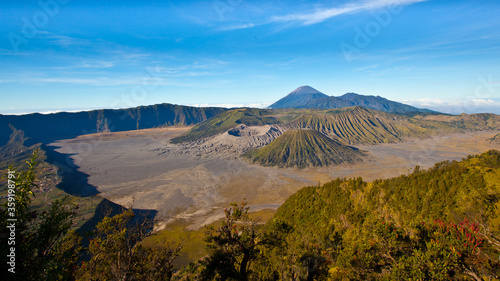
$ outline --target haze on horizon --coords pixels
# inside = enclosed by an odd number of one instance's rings
[[[0,3],[2,14],[0,21],[0,114],[83,110],[103,108],[121,108],[162,103],[203,106],[239,106],[266,107],[302,85],[309,85],[328,95],[339,96],[349,92],[367,95],[376,95],[411,105],[453,114],[486,112],[500,114],[500,75],[498,66],[500,57],[500,2],[492,0],[467,1],[407,0],[304,1],[254,1],[232,0],[198,1],[164,1],[152,0],[145,3],[129,0],[102,3],[94,0],[41,0]]]

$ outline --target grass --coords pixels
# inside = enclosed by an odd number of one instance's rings
[[[205,248],[204,238],[205,236],[205,229],[203,228],[196,230],[188,230],[189,222],[182,220],[176,220],[176,221],[167,225],[165,229],[159,231],[143,240],[142,242],[144,246],[159,244],[171,243],[175,244],[182,243],[183,245],[179,256],[175,261],[176,266],[184,266],[207,255]]]

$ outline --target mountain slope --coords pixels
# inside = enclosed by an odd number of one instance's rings
[[[315,100],[324,98],[328,97],[328,96],[309,86],[301,86],[293,91],[288,95],[269,106],[269,108],[275,109],[280,108],[302,108],[306,105]]]
[[[338,108],[351,107],[355,105],[353,102],[339,98],[339,97],[330,96],[324,98],[313,100],[302,106],[299,108],[307,108],[328,109],[334,109]]]
[[[203,108],[165,104],[160,104],[149,106],[143,106],[127,109],[119,109],[113,110],[109,109],[72,113],[63,112],[52,114],[41,114],[37,113],[17,116],[11,115],[0,115],[0,130],[4,132],[10,131],[9,125],[13,126],[17,129],[25,132],[25,136],[31,138],[37,142],[47,143],[57,139],[70,138],[85,134],[110,131],[121,131],[143,129],[175,125],[190,125],[202,122],[227,110],[223,108]],[[0,135],[0,146],[6,144],[9,140],[9,135]]]
[[[345,224],[339,220],[342,214],[346,215],[350,212],[360,212],[367,211],[364,216],[375,215],[403,226],[410,227],[413,220],[431,221],[436,219],[449,220],[460,220],[476,211],[483,212],[486,204],[494,205],[498,203],[496,199],[487,202],[486,198],[500,196],[500,188],[497,183],[500,178],[500,151],[492,150],[479,155],[467,158],[459,162],[455,161],[448,161],[436,163],[434,167],[427,170],[415,169],[411,174],[383,180],[380,179],[370,183],[364,182],[361,178],[348,180],[338,179],[319,187],[306,187],[291,196],[287,200],[278,210],[275,217],[296,223],[302,221],[306,226],[295,228],[301,231],[319,231],[321,223],[326,225],[336,219],[339,224]],[[347,223],[352,227],[360,221],[353,221],[360,218],[351,214],[352,220]],[[312,205],[310,199],[313,194],[319,194]],[[332,213],[324,214],[325,209]],[[500,214],[500,210],[494,211]]]
[[[347,93],[347,94],[340,96],[339,99],[351,102],[353,105],[386,112],[391,113],[408,113],[412,112],[429,113],[438,113],[431,110],[417,108],[412,106],[397,102],[389,100],[385,98],[378,96],[365,95],[361,95],[354,93]]]
[[[325,166],[334,164],[349,163],[361,160],[363,153],[355,148],[343,145],[329,138],[315,130],[288,130],[269,144],[259,149],[247,152],[242,156],[249,159],[254,163],[258,163],[267,166],[292,167],[296,166],[301,168],[309,166]]]
[[[356,106],[357,107],[346,108],[314,113],[315,114],[305,114],[290,123],[291,128],[307,128],[316,130],[328,136],[333,139],[339,140],[345,144],[372,144],[400,142],[406,138],[415,137],[426,137],[433,133],[432,130],[434,125],[439,126],[429,122],[423,122],[419,123],[415,122],[410,118],[403,116],[385,113],[380,111],[371,110]]]
[[[473,268],[486,276],[492,272],[498,274],[500,249],[498,241],[500,209],[498,208],[500,195],[500,151],[491,150],[480,155],[467,158],[459,162],[449,161],[438,163],[431,169],[423,171],[416,167],[412,173],[394,178],[367,182],[361,179],[338,179],[320,186],[305,187],[287,199],[268,223],[270,227],[277,222],[293,226],[293,230],[287,235],[287,241],[291,241],[289,253],[294,253],[294,246],[306,245],[308,252],[312,247],[318,261],[322,257],[330,262],[328,273],[334,274],[335,280],[348,277],[352,280],[481,280],[481,278],[472,279],[464,269]],[[444,273],[442,278],[432,278],[437,269]],[[267,263],[271,264],[281,262],[281,254]],[[414,276],[410,278],[395,274],[398,270]],[[406,267],[399,266],[406,262]]]
[[[25,137],[24,131],[18,130],[12,126],[10,126],[10,130],[1,132],[9,135],[9,131],[10,131],[11,132],[7,143],[0,147],[0,170],[6,169],[10,165],[14,165],[17,167],[23,166],[34,150],[40,148],[41,144],[37,144],[33,143],[31,139]]]

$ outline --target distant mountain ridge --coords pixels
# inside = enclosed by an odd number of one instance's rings
[[[370,109],[382,111],[389,113],[396,113],[401,114],[418,112],[419,113],[439,113],[431,110],[418,108],[412,106],[397,102],[378,96],[361,95],[354,93],[347,93],[338,97],[328,96],[309,86],[301,86],[283,98],[272,104],[269,108],[275,109],[282,108],[306,108],[331,109],[357,106],[361,106]]]
[[[9,140],[14,128],[23,131],[25,136],[31,138],[37,142],[48,143],[57,139],[70,138],[85,134],[110,131],[120,131],[144,129],[176,125],[193,125],[207,120],[226,111],[228,109],[215,107],[194,107],[169,104],[164,103],[150,106],[141,106],[133,108],[123,109],[108,109],[88,111],[72,113],[64,112],[49,114],[42,114],[36,113],[24,115],[0,115],[0,146],[6,144]]]

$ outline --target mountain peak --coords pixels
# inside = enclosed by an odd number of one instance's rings
[[[434,114],[436,112],[426,109],[416,108],[412,106],[389,100],[381,96],[365,95],[361,95],[353,92],[349,92],[341,96],[336,97],[332,96],[328,96],[307,85],[299,87],[283,98],[273,104],[268,108],[309,108],[330,109],[356,106],[360,106],[389,113],[397,113],[401,114],[417,112]]]
[[[303,107],[311,101],[328,97],[328,96],[309,86],[306,85],[299,87],[293,91],[283,98],[271,105],[270,108],[299,108]]]
[[[305,85],[299,87],[290,93],[289,95],[296,95],[313,94],[324,94],[319,91],[307,85]]]

